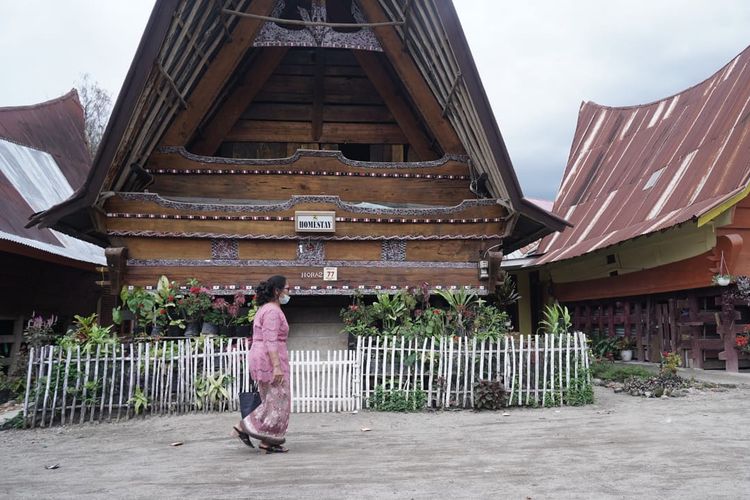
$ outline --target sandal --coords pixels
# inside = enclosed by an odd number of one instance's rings
[[[240,429],[239,430],[237,426],[234,426],[233,428],[239,439],[246,445],[252,448],[256,448],[255,447],[250,439],[249,435]]]
[[[263,453],[267,454],[274,453],[285,453],[289,451],[288,448],[286,448],[280,445],[273,445],[267,446],[259,445],[259,450]]]

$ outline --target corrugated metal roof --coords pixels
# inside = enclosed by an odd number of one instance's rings
[[[104,249],[53,230],[48,229],[24,228],[24,224],[31,213],[43,210],[68,198],[74,191],[51,155],[41,151],[0,139],[0,174],[3,178],[2,187],[3,196],[0,196],[0,238],[75,260],[105,265]]]
[[[568,162],[553,211],[573,224],[572,228],[544,238],[540,250],[545,253],[535,264],[565,260],[640,236],[666,229],[701,216],[739,193],[747,186],[750,172],[750,46],[728,64],[705,81],[673,96],[646,105],[614,108],[587,102],[582,104]]]
[[[91,167],[91,161],[86,144],[84,121],[84,114],[76,90],[74,89],[59,98],[32,105],[0,108],[0,137],[50,154],[74,190],[82,185]]]
[[[68,198],[73,192],[74,183],[82,185],[90,166],[83,130],[83,113],[75,90],[57,99],[31,106],[0,108],[0,239],[12,242],[75,260],[99,264],[105,264],[104,253],[102,249],[53,230],[24,227],[30,214],[44,210]]]

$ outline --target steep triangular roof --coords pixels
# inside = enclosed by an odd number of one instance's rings
[[[546,254],[536,263],[541,264],[569,259],[634,238],[659,231],[727,209],[748,194],[750,187],[750,52],[749,47],[709,78],[678,94],[644,105],[628,107],[608,107],[589,102],[582,103],[568,162],[553,210],[574,224],[572,228],[545,238],[539,250]]]
[[[239,0],[231,10],[221,9],[218,3],[207,0],[158,0],[115,107],[92,171],[84,187],[66,202],[33,218],[31,223],[57,227],[103,243],[103,235],[97,233],[88,208],[95,204],[100,193],[145,184],[144,163],[157,145],[187,145],[195,140],[195,134],[222,102],[230,96],[238,69],[245,62],[257,36],[279,3],[274,0]],[[409,2],[404,12],[400,1],[368,1],[355,4],[374,33],[378,43],[406,91],[406,99],[412,103],[444,152],[466,151],[477,174],[486,174],[488,192],[507,206],[513,217],[509,226],[514,228],[505,241],[506,247],[511,250],[564,226],[565,222],[524,199],[452,2],[444,0]]]

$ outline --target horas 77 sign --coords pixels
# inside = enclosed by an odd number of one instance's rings
[[[311,232],[320,233],[322,232],[331,233],[335,232],[335,211],[295,211],[295,232]]]

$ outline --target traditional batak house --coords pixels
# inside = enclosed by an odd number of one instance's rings
[[[123,285],[153,286],[160,274],[182,282],[194,276],[219,294],[247,291],[272,274],[287,275],[294,299],[287,308],[294,335],[328,332],[339,337],[338,309],[356,292],[367,294],[404,289],[428,282],[433,288],[468,289],[484,295],[492,288],[484,261],[563,227],[564,222],[524,200],[451,1],[301,0],[158,0],[120,95],[92,172],[83,188],[64,203],[34,218],[33,223],[56,228],[106,247],[113,294]]]
[[[716,274],[750,275],[750,246],[743,243],[750,233],[750,51],[746,50],[701,84],[664,99],[645,105],[614,108],[587,102],[582,104],[566,170],[552,210],[572,223],[573,227],[544,238],[538,250],[543,256],[535,262],[543,268],[535,274],[543,290],[573,310],[575,327],[590,333],[633,336],[637,343],[637,359],[659,361],[661,351],[679,352],[687,363],[697,367],[724,367],[735,372],[744,362],[734,348],[735,336],[750,320],[747,303],[734,300],[711,281]]]
[[[55,314],[64,322],[76,314],[88,314],[97,310],[101,289],[94,283],[102,278],[95,268],[105,264],[104,251],[99,247],[78,240],[55,230],[24,227],[30,216],[64,200],[83,184],[91,165],[84,130],[84,113],[74,89],[62,97],[36,105],[0,108],[0,276],[0,355],[4,364],[10,362],[17,354],[25,323],[33,312],[47,316]]]

